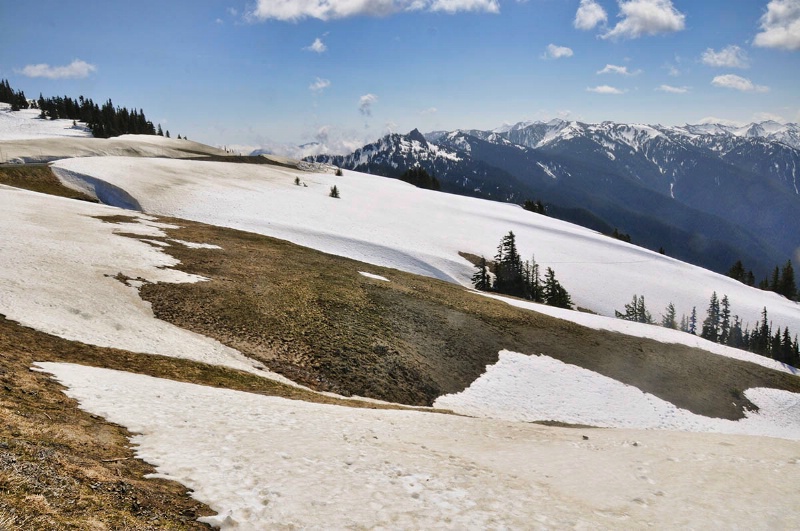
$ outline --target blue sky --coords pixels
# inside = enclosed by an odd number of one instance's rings
[[[210,144],[255,146],[323,140],[333,148],[344,149],[393,131],[496,127],[506,122],[563,118],[593,122],[605,120],[670,124],[695,123],[708,118],[745,122],[773,117],[781,121],[800,122],[800,0],[186,0],[122,2],[57,0],[4,3],[0,7],[0,75],[30,96],[63,94],[113,100],[118,105],[142,107],[150,118],[170,130]]]

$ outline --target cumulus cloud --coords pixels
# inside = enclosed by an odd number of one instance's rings
[[[574,20],[574,27],[581,30],[591,30],[600,24],[604,24],[607,20],[607,14],[603,8],[594,0],[581,0],[581,1]]]
[[[499,13],[499,0],[257,0],[256,4],[248,14],[248,18],[261,21],[272,19],[287,21],[293,21],[309,18],[324,20],[338,19],[356,16],[385,16],[404,11],[420,11],[443,12],[450,14],[458,12],[472,11],[492,13]]]
[[[435,107],[431,107],[420,111],[420,115],[426,116],[436,114],[439,110]]]
[[[372,105],[378,101],[378,97],[375,95],[370,93],[365,95],[364,95],[359,98],[359,111],[362,115],[367,116],[372,116]]]
[[[45,63],[25,66],[19,73],[25,76],[34,78],[39,77],[54,79],[85,78],[97,70],[96,66],[77,59],[68,65],[64,66],[51,66]]]
[[[617,74],[625,76],[634,76],[640,74],[641,70],[631,71],[630,72],[626,66],[622,66],[607,64],[604,68],[598,71],[597,74]]]
[[[671,86],[671,85],[662,84],[655,90],[659,91],[674,94],[684,94],[689,92],[689,88],[684,86],[680,87]]]
[[[757,34],[754,40],[754,44],[761,47],[778,48],[789,50],[800,50],[800,0],[771,0],[767,6],[767,10],[760,20],[761,32]]]
[[[315,81],[309,86],[309,90],[316,93],[320,93],[331,85],[330,80],[317,77]]]
[[[769,87],[754,84],[751,80],[732,74],[727,74],[714,77],[711,84],[718,87],[734,89],[744,92],[754,92],[763,93],[769,91]]]
[[[595,87],[587,87],[586,91],[595,93],[600,94],[619,95],[624,94],[627,90],[622,90],[612,86],[606,85],[600,85]]]
[[[619,17],[623,19],[613,28],[601,37],[610,39],[627,38],[633,39],[646,35],[653,35],[680,31],[685,28],[685,15],[679,12],[674,6],[671,0],[619,0],[620,13]]]
[[[701,55],[701,60],[703,64],[714,67],[735,68],[748,68],[749,64],[748,58],[745,51],[736,45],[730,45],[717,52],[710,47]]]
[[[312,44],[304,48],[304,50],[313,52],[321,54],[327,50],[327,47],[321,39],[322,38],[316,38]]]
[[[573,50],[567,47],[559,46],[550,43],[547,47],[545,52],[542,57],[545,59],[556,59],[572,57],[574,55]]]

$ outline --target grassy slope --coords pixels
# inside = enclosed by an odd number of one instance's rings
[[[800,391],[799,378],[692,349],[588,329],[482,298],[453,285],[324,254],[267,237],[178,220],[183,228],[172,231],[172,238],[222,245],[223,250],[189,249],[175,243],[167,250],[183,262],[180,268],[212,278],[210,282],[179,285],[146,285],[141,291],[159,317],[215,338],[314,388],[426,405],[441,394],[461,390],[481,374],[502,347],[528,353],[544,353],[629,383],[697,413],[736,419],[748,405],[741,392],[756,385]],[[298,399],[345,404],[340,401],[239,372],[188,361],[90,346],[50,336],[0,318],[0,528],[93,529],[168,529],[203,528],[194,519],[210,510],[190,499],[182,485],[161,480],[142,480],[153,468],[132,456],[126,430],[83,412],[47,376],[28,370],[35,361],[64,361],[137,372],[172,379]],[[0,167],[0,182],[69,197],[73,192],[62,187],[46,168],[28,168],[15,175]],[[365,278],[356,271],[379,273],[391,279],[389,283]],[[352,407],[376,407],[370,404],[347,402]],[[105,221],[125,221],[121,215]]]
[[[142,297],[151,302],[157,316],[177,325],[213,337],[297,381],[317,389],[371,397],[408,404],[429,405],[438,396],[463,390],[484,372],[486,365],[495,363],[502,348],[529,354],[543,353],[637,387],[698,414],[735,420],[743,417],[744,408],[753,407],[742,395],[750,387],[771,387],[800,392],[800,378],[692,348],[591,329],[481,297],[455,285],[329,255],[264,236],[179,220],[168,220],[183,227],[169,232],[174,238],[218,244],[223,250],[189,249],[176,244],[166,250],[181,261],[180,269],[212,279],[208,282],[186,285],[148,284],[141,289]],[[391,282],[370,279],[357,274],[359,270],[385,275]]]
[[[47,194],[93,202],[98,202],[94,199],[86,195],[63,186],[58,179],[47,166],[43,165],[25,166],[27,165],[0,165],[0,184],[16,187]]]

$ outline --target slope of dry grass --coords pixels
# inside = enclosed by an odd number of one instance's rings
[[[409,404],[430,404],[439,395],[460,391],[476,379],[504,348],[525,353],[542,353],[622,381],[699,414],[738,420],[749,405],[742,392],[751,387],[771,387],[800,392],[800,379],[751,364],[715,356],[704,351],[590,329],[480,297],[454,285],[328,255],[272,238],[180,220],[167,220],[183,227],[170,231],[170,238],[221,245],[222,249],[191,249],[173,242],[166,250],[182,261],[180,268],[212,279],[198,284],[147,284],[140,291],[158,317],[216,339],[315,389],[362,395]],[[368,403],[337,400],[233,370],[159,356],[144,355],[66,341],[0,318],[0,529],[202,529],[196,518],[211,511],[190,498],[182,485],[162,480],[143,480],[153,467],[133,457],[126,430],[81,411],[49,377],[29,370],[36,361],[64,361],[137,372],[153,376],[272,395],[360,407],[377,407]],[[44,166],[9,173],[0,167],[0,182],[71,197]],[[389,277],[390,283],[362,277],[357,271],[367,271]],[[108,223],[125,221],[125,216],[114,216]]]
[[[624,382],[695,413],[734,420],[743,417],[744,408],[753,408],[742,392],[751,387],[771,387],[800,392],[800,378],[692,348],[588,328],[486,299],[452,284],[329,255],[263,236],[181,220],[168,220],[182,227],[168,232],[175,238],[219,245],[223,249],[189,249],[176,244],[166,250],[182,261],[180,269],[212,279],[208,282],[186,285],[148,284],[141,289],[142,297],[151,302],[157,317],[214,338],[266,364],[270,368],[315,389],[365,396],[406,404],[430,405],[439,395],[462,391],[484,372],[486,365],[495,363],[502,348],[529,354],[545,354]],[[385,275],[390,283],[363,277],[359,270]]]

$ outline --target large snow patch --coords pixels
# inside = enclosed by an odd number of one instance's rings
[[[175,283],[198,282],[203,278],[172,269],[179,262],[167,254],[161,246],[153,245],[117,233],[133,234],[148,237],[165,236],[163,225],[146,216],[137,216],[131,222],[111,224],[94,217],[133,214],[114,208],[39,194],[0,186],[0,295],[0,313],[9,319],[53,335],[89,344],[188,359],[262,373],[254,362],[216,341],[180,328],[155,318],[149,305],[140,298],[134,283],[129,285],[115,278],[119,274],[132,279]]]
[[[420,412],[353,409],[261,396],[70,364],[41,363],[40,367],[68,387],[67,394],[78,400],[82,408],[138,433],[132,440],[139,456],[157,467],[158,475],[179,481],[192,490],[192,495],[219,513],[205,520],[226,529],[306,528],[311,529],[496,529],[699,528],[703,527],[757,529],[800,527],[797,486],[800,481],[800,456],[796,442],[767,438],[621,430],[573,430]]]
[[[800,440],[800,395],[782,390],[760,388],[747,390],[744,395],[760,408],[758,412],[746,412],[746,418],[736,422],[697,415],[629,385],[580,367],[562,362],[544,355],[530,356],[503,350],[496,364],[488,367],[487,372],[461,393],[442,396],[435,401],[434,406],[469,415],[518,421],[533,421],[548,420],[603,427],[646,429],[658,429],[769,436]]]
[[[325,174],[309,174],[273,166],[156,159],[106,157],[62,160],[53,166],[73,184],[80,178],[102,180],[129,193],[145,212],[180,217],[282,238],[305,246],[374,264],[468,285],[474,268],[457,253],[463,251],[492,258],[500,238],[512,229],[517,236],[518,249],[525,259],[534,254],[542,269],[552,266],[578,305],[610,317],[636,294],[644,296],[656,319],[671,301],[680,314],[690,314],[694,306],[702,316],[713,291],[730,296],[732,311],[752,327],[765,306],[774,325],[800,330],[800,306],[775,294],[754,289],[723,276],[564,222],[527,212],[517,206],[418,189],[397,180],[346,171],[342,177]],[[327,197],[333,184],[340,190],[341,199]],[[293,185],[296,176],[308,187]]]

